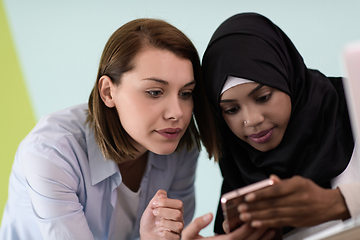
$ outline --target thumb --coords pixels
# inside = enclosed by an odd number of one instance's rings
[[[189,224],[183,231],[182,234],[182,238],[183,240],[190,239],[194,239],[195,237],[199,237],[199,232],[204,228],[210,224],[213,218],[213,217],[212,213],[208,213],[200,217],[197,218]]]
[[[159,189],[150,201],[148,205],[143,213],[142,218],[141,216],[141,221],[144,222],[149,222],[154,219],[154,217],[153,212],[152,212],[155,207],[154,203],[158,198],[162,198],[167,197],[167,193],[165,190]]]
[[[167,192],[164,190],[161,189],[157,191],[153,199],[156,198],[163,197],[167,197]]]
[[[281,180],[277,175],[273,174],[271,174],[269,178],[275,182],[273,183],[277,183],[281,182]]]
[[[164,190],[160,189],[160,191],[159,189],[150,201],[147,207],[147,208],[152,209],[156,208],[155,207],[155,205],[154,204],[157,199],[162,198],[166,198],[167,196],[167,192]]]
[[[148,205],[145,210],[146,212],[146,210],[153,211],[151,210],[155,208],[154,202],[155,203],[157,199],[162,198],[166,198],[167,196],[167,192],[165,190],[159,189],[161,190],[158,190],[150,201]]]

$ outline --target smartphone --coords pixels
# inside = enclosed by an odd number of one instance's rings
[[[261,181],[260,181],[238,189],[232,191],[227,193],[223,194],[221,198],[221,204],[223,212],[224,218],[228,224],[225,224],[225,228],[227,228],[227,232],[231,232],[243,224],[239,217],[239,213],[237,210],[238,205],[242,202],[244,202],[244,196],[249,193],[270,186],[274,184],[274,181],[270,179],[266,179]]]

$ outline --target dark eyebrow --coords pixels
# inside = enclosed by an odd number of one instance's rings
[[[250,96],[260,89],[265,85],[263,84],[259,84],[258,86],[251,91],[251,92],[247,95]]]
[[[184,85],[184,87],[187,87],[191,85],[195,85],[196,83],[195,79],[194,81],[193,79],[192,81]]]
[[[155,78],[146,78],[142,80],[146,80],[155,81],[165,85],[166,85],[170,84],[166,81],[161,79]],[[185,87],[192,85],[197,83],[195,82],[197,81],[193,80],[192,81],[184,85],[184,87]]]
[[[155,78],[146,78],[142,80],[147,80],[154,81],[158,82],[162,84],[166,85],[170,84],[166,81],[161,79]]]
[[[237,100],[229,99],[223,99],[225,100],[220,100],[220,103],[235,102]]]

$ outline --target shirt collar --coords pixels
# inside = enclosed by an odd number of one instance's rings
[[[98,183],[115,174],[117,176],[116,180],[118,186],[121,181],[121,175],[118,166],[115,162],[110,159],[106,159],[103,155],[96,142],[93,130],[92,130],[87,123],[86,128],[86,139],[89,164],[91,181],[92,185],[96,185]],[[148,162],[148,166],[152,166],[158,169],[163,171],[167,169],[168,165],[168,159],[169,155],[158,155],[149,151]]]
[[[92,185],[96,185],[98,183],[115,174],[117,176],[116,180],[118,186],[121,181],[121,176],[117,164],[113,161],[104,157],[95,140],[94,133],[87,123],[86,128],[86,139],[89,164],[91,181]]]
[[[152,152],[149,152],[148,162],[149,160],[148,166],[150,165],[158,169],[163,171],[167,169],[168,167],[168,156],[170,155],[159,155]]]

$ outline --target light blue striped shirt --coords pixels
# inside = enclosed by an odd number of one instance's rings
[[[10,177],[8,199],[3,215],[0,232],[0,240],[53,239],[69,240],[82,239],[86,240],[97,239],[109,239],[109,228],[112,215],[116,214],[114,207],[117,200],[116,188],[120,185],[122,178],[116,163],[105,159],[95,141],[93,133],[85,123],[87,105],[84,104],[60,111],[42,118],[36,126],[21,143],[16,154]],[[139,235],[139,224],[143,212],[154,195],[160,188],[168,191],[168,197],[182,200],[184,207],[184,218],[186,225],[190,222],[193,216],[195,205],[194,182],[197,159],[199,153],[196,148],[188,152],[184,150],[168,155],[160,155],[149,153],[146,171],[141,182],[140,200],[136,220],[131,239],[137,239]]]

